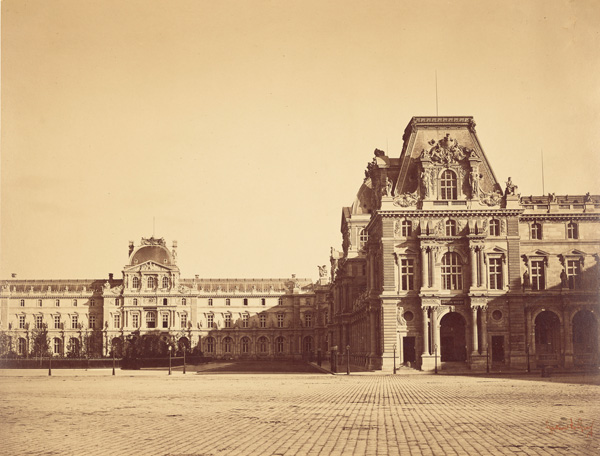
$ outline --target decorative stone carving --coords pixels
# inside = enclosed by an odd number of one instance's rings
[[[407,193],[394,197],[393,205],[397,206],[406,207],[412,206],[416,206],[418,199],[416,190],[414,193]]]
[[[319,272],[319,276],[320,278],[324,278],[327,277],[327,266],[325,265],[321,266],[318,266]]]
[[[465,158],[464,148],[459,145],[457,140],[451,137],[448,132],[445,137],[440,140],[434,145],[430,151],[432,161],[446,165],[459,162]]]
[[[471,190],[471,198],[474,199],[478,196],[479,192],[479,181],[482,176],[480,175],[477,167],[474,167],[470,173],[469,178]]]
[[[166,246],[166,244],[164,238],[157,239],[152,236],[153,237],[147,238],[142,238],[141,243],[141,245],[153,245]]]
[[[496,206],[500,204],[502,199],[502,195],[501,194],[496,192],[492,192],[488,193],[481,191],[480,194],[480,198],[481,202],[489,206]]]
[[[404,311],[403,307],[399,306],[397,306],[397,326],[404,327],[408,326],[407,325],[407,323],[403,315]]]

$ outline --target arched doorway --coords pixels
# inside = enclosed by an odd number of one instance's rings
[[[188,338],[184,336],[185,337],[180,337],[178,341],[178,355],[183,355],[184,350],[185,351],[189,353],[190,346],[190,342]]]
[[[574,364],[579,366],[592,365],[597,364],[598,360],[598,325],[594,314],[587,310],[579,310],[572,319],[573,325],[573,340]]]
[[[544,365],[558,363],[561,343],[560,342],[560,319],[553,311],[542,311],[535,319],[535,347],[537,359]]]
[[[454,312],[450,312],[443,317],[440,322],[440,356],[442,362],[466,362],[466,322],[461,314]]]

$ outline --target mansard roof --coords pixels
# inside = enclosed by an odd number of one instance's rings
[[[488,193],[501,191],[500,186],[489,164],[475,131],[475,122],[471,116],[455,116],[451,117],[413,117],[404,132],[404,143],[399,162],[399,172],[394,186],[396,195],[411,194],[417,191],[419,186],[420,162],[425,160],[434,164],[443,165],[464,163],[463,167],[467,172],[469,162],[475,161],[479,163],[478,169],[481,174],[479,185],[482,191]]]

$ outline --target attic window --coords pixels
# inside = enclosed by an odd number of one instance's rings
[[[441,198],[443,200],[452,200],[457,199],[457,179],[456,174],[450,170],[446,170],[442,173],[440,182]]]

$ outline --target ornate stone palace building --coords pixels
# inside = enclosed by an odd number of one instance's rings
[[[323,277],[316,285],[305,279],[182,279],[176,262],[177,242],[169,249],[163,239],[148,238],[136,247],[130,242],[128,264],[123,268],[122,279],[114,279],[111,273],[108,279],[88,280],[11,280],[4,282],[0,291],[0,328],[10,339],[9,349],[22,356],[30,355],[32,336],[35,330],[47,326],[51,352],[58,356],[85,351],[90,356],[108,356],[112,346],[119,356],[126,336],[138,331],[140,335],[157,334],[165,340],[175,340],[215,358],[298,358],[316,353],[317,347],[327,348],[323,339],[327,314],[326,295],[328,290]]]
[[[348,348],[354,363],[377,369],[390,369],[394,363],[415,365],[429,371],[442,363],[459,363],[478,370],[489,366],[521,369],[552,365],[568,368],[598,364],[599,241],[600,197],[587,195],[520,196],[510,177],[503,187],[496,178],[476,134],[473,117],[414,117],[406,128],[401,158],[390,158],[377,149],[352,207],[343,208],[341,226],[343,244],[341,253],[332,249],[332,297],[328,335],[331,345]]]
[[[47,325],[52,353],[80,352],[107,356],[113,346],[118,354],[127,335],[138,332],[181,342],[215,358],[298,358],[320,350],[325,355],[332,349],[349,354],[353,363],[384,370],[404,364],[430,370],[443,363],[455,363],[475,369],[490,367],[521,369],[552,365],[568,369],[598,364],[598,330],[600,271],[600,195],[521,196],[509,177],[503,188],[494,174],[476,134],[472,117],[414,117],[405,130],[403,150],[399,158],[390,158],[377,149],[353,205],[342,209],[342,251],[331,250],[331,283],[325,266],[319,268],[320,278],[316,284],[295,278],[238,280],[182,279],[176,263],[177,243],[168,249],[163,239],[143,239],[137,248],[130,242],[129,259],[120,279],[39,281],[7,280],[0,288],[0,331],[9,338],[9,349],[23,356],[32,352],[31,341],[36,329]]]

